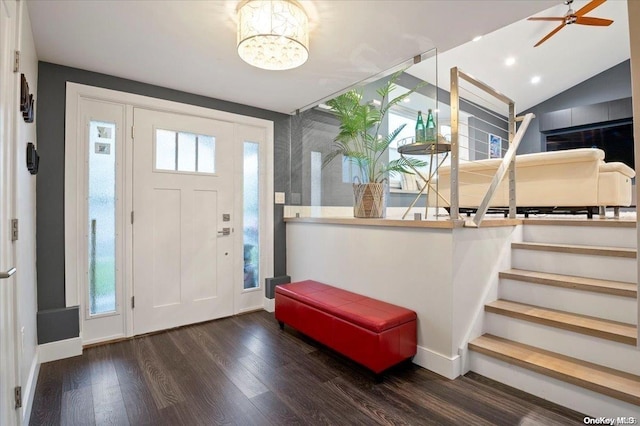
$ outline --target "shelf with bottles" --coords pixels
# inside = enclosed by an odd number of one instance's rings
[[[442,135],[438,133],[437,141],[420,141],[416,142],[415,137],[408,137],[398,141],[398,153],[405,155],[425,155],[445,153],[451,151],[451,143]]]

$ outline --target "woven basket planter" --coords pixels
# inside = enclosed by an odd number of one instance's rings
[[[354,217],[359,218],[383,218],[386,216],[387,198],[387,183],[366,183],[364,184],[353,184],[354,196]]]

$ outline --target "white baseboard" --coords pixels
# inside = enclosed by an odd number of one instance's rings
[[[23,389],[22,420],[21,424],[26,425],[30,424],[30,419],[33,403],[40,367],[38,351],[36,351],[32,361],[27,383],[23,385]]]
[[[413,360],[413,363],[443,376],[452,380],[460,376],[461,372],[460,356],[458,355],[451,358],[420,346],[417,347],[417,352]]]
[[[82,354],[82,337],[79,337],[38,345],[38,358],[40,363],[44,363],[80,355]]]
[[[265,298],[264,301],[264,310],[271,313],[275,311],[275,299],[271,299]]]

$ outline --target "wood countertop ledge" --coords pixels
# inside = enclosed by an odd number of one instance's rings
[[[460,221],[454,222],[447,219],[435,220],[407,220],[384,218],[386,219],[368,219],[348,217],[285,217],[284,221],[288,223],[336,224],[342,225],[389,227],[422,228],[447,229],[464,228],[464,222]],[[514,226],[522,224],[522,220],[518,219],[489,219],[482,222],[481,228],[492,227]]]

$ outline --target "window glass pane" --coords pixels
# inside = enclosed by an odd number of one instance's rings
[[[322,196],[322,156],[321,152],[311,151],[311,206],[321,206]]]
[[[198,172],[207,173],[215,173],[215,138],[210,136],[199,135],[198,138],[198,169],[197,167]]]
[[[259,144],[254,142],[244,142],[244,149],[243,178],[243,221],[244,227],[243,231],[244,251],[244,289],[259,287],[259,257],[260,259],[259,247]]]
[[[165,170],[186,172],[215,173],[215,137],[206,135],[199,135],[183,132],[177,132],[168,130],[156,129],[156,170]]]
[[[343,182],[351,184],[357,182],[366,183],[363,176],[362,170],[358,162],[354,161],[348,157],[342,156],[342,176]]]
[[[196,135],[188,133],[178,132],[178,166],[177,170],[181,171],[196,172]]]
[[[160,129],[156,129],[156,169],[165,170],[176,170],[176,132]]]
[[[115,252],[115,191],[116,153],[115,124],[95,121],[90,121],[89,160],[88,220],[89,250],[89,309],[91,315],[116,311]]]

